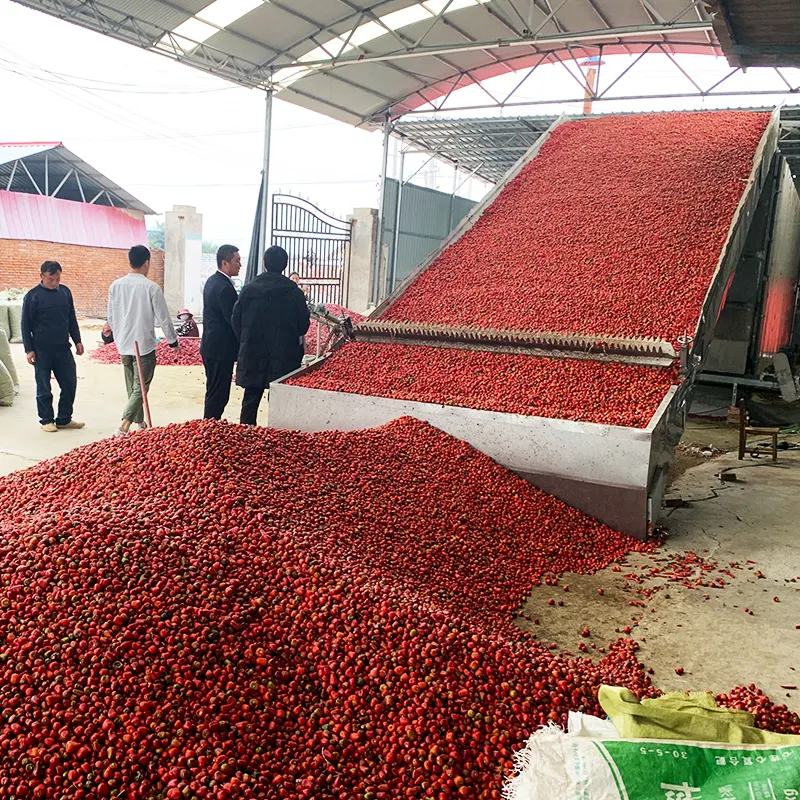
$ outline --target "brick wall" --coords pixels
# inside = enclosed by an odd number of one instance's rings
[[[147,277],[154,281],[161,287],[163,292],[164,286],[164,250],[151,249],[151,266]]]
[[[17,288],[30,288],[38,282],[40,264],[46,260],[55,260],[62,264],[63,272],[63,281],[72,291],[78,315],[104,318],[106,313],[108,286],[117,278],[127,273],[129,268],[126,250],[72,245],[38,241],[0,239],[0,289]],[[150,277],[163,288],[164,274],[164,253],[160,250],[152,250]]]

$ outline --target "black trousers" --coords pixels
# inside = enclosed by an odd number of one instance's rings
[[[71,350],[67,348],[58,350],[48,350],[36,349],[34,366],[35,372],[37,408],[41,425],[55,422],[58,425],[66,425],[71,421],[77,385],[76,365]],[[53,396],[51,388],[51,374],[54,376],[60,388],[57,416],[54,417],[53,404]]]
[[[264,392],[268,390],[268,386],[264,388],[245,388],[240,417],[240,423],[247,425],[256,425],[259,405],[262,399]]]
[[[204,408],[204,418],[220,420],[230,397],[232,377],[235,362],[215,359],[209,359],[204,357],[203,361],[206,375],[206,388]]]

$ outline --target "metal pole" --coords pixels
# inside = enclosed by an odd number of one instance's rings
[[[394,290],[397,268],[398,250],[403,190],[404,164],[405,152],[401,150],[400,161],[400,174],[399,178],[396,203],[393,239],[391,274],[390,273],[387,289],[387,296]]]
[[[454,163],[453,190],[450,199],[448,233],[453,230],[453,219],[455,198],[458,186],[458,164]]]
[[[147,389],[144,378],[139,345],[138,341],[134,341],[135,353],[140,387],[140,391],[142,396],[144,416],[148,429],[152,427],[152,422],[147,394]]]
[[[384,229],[384,209],[388,163],[391,122],[391,117],[387,114],[384,124],[383,152],[377,228],[377,238],[374,255],[373,264],[372,289],[372,304],[377,305],[379,301],[380,288],[379,281]]]
[[[266,92],[263,160],[262,177],[261,216],[259,238],[261,246],[260,259],[269,245],[267,238],[269,227],[269,179],[272,114],[273,89],[271,84]],[[256,273],[260,274],[263,270],[263,262],[258,265]]]

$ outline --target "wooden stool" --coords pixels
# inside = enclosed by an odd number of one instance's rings
[[[748,447],[746,443],[747,437],[751,435],[760,436],[771,436],[771,445],[772,461],[777,462],[777,440],[780,429],[779,427],[755,427],[747,425],[747,414],[744,408],[740,408],[741,413],[739,420],[739,448],[738,457],[741,461],[744,457],[745,453],[755,454],[758,452],[760,445],[753,447]]]

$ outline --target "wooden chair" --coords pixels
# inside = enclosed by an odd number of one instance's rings
[[[747,436],[767,436],[771,437],[771,447],[772,461],[776,463],[778,450],[777,445],[778,435],[780,431],[780,427],[756,427],[747,425],[747,410],[742,406],[740,406],[739,425],[739,446],[738,457],[741,461],[747,453],[757,456],[764,445],[756,445],[753,447],[747,447]]]

